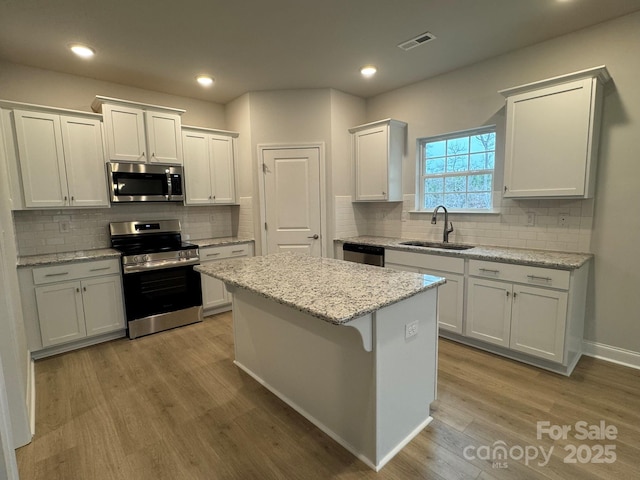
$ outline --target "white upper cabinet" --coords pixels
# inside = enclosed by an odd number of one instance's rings
[[[139,109],[116,105],[106,104],[102,106],[102,112],[105,125],[105,129],[108,157],[110,161],[141,162],[146,162],[146,152],[144,118],[144,112]]]
[[[145,111],[145,120],[147,136],[147,142],[149,149],[149,157],[148,161],[154,163],[182,164],[181,120],[179,115],[152,111]]]
[[[236,164],[235,157],[237,133],[190,127],[183,129],[182,136],[184,154],[185,182],[186,193],[184,202],[189,205],[230,204],[236,203]]]
[[[106,184],[104,155],[101,122],[97,119],[91,119],[68,116],[61,116],[61,124],[70,206],[77,207],[109,206]]]
[[[93,207],[108,206],[107,188],[101,123],[98,118],[58,114],[41,111],[15,109],[13,113],[18,168],[23,198],[15,200],[14,208],[19,208],[21,199],[25,208],[66,207]]]
[[[93,110],[102,113],[104,121],[108,160],[123,162],[170,164],[182,164],[181,116],[184,110],[137,103],[107,97],[97,96],[92,105]]]
[[[402,161],[404,150],[407,124],[396,120],[386,119],[379,121],[355,127],[348,129],[352,136],[352,151],[354,168],[355,188],[354,201],[402,201]]]
[[[68,191],[59,115],[36,112],[15,110],[14,117],[17,143],[26,207],[35,207],[66,206],[68,202]]]
[[[604,66],[500,91],[506,98],[506,126],[504,196],[514,198],[558,197],[587,198],[593,196],[603,94],[603,85],[610,77]]]

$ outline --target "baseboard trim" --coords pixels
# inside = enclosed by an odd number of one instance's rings
[[[640,353],[600,343],[584,340],[583,343],[583,354],[592,357],[632,368],[640,370]]]
[[[31,351],[32,358],[36,360],[60,354],[112,340],[118,339],[126,337],[126,329],[124,329],[91,337],[87,337],[78,341],[49,347],[36,351]]]

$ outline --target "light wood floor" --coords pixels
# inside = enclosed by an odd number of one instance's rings
[[[35,438],[31,444],[17,450],[21,480],[172,479],[418,479],[519,479],[540,478],[563,479],[637,479],[640,465],[640,372],[589,358],[583,358],[571,378],[563,377],[444,340],[440,340],[438,398],[433,407],[434,421],[377,474],[234,366],[230,314],[221,314],[194,325],[130,341],[123,339],[39,361],[36,365],[37,402]],[[465,459],[465,447],[493,446],[499,440],[513,446],[555,447],[548,466],[537,466],[539,459],[526,466],[524,461],[507,460],[507,468],[493,468],[491,460]],[[536,421],[565,425],[582,420],[594,425],[602,420],[619,428],[616,441],[555,441],[536,438]],[[611,464],[564,464],[566,444],[615,445],[616,461]]]

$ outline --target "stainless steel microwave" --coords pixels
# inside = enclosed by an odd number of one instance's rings
[[[178,165],[165,165],[116,163],[107,163],[111,199],[111,203],[140,202],[180,202],[184,201],[183,186],[183,168]]]

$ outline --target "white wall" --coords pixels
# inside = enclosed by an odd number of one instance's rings
[[[331,126],[332,148],[332,191],[334,195],[339,196],[351,195],[353,190],[353,170],[351,160],[351,137],[348,131],[349,128],[365,123],[366,115],[366,101],[361,98],[335,90],[331,90]]]
[[[228,110],[234,127],[247,128],[247,117],[251,141],[249,148],[252,157],[245,156],[240,162],[242,178],[253,177],[252,197],[256,199],[254,203],[254,221],[256,241],[256,254],[261,254],[262,250],[260,239],[261,224],[260,219],[258,182],[263,180],[258,170],[257,145],[325,143],[326,164],[331,163],[330,91],[326,89],[312,90],[292,90],[252,92],[231,103]],[[247,132],[239,131],[241,137]],[[248,108],[243,102],[248,102]]]
[[[250,102],[250,94],[245,94],[229,103],[225,107],[225,113],[227,129],[241,133],[237,139],[238,150],[236,159],[238,163],[238,195],[241,197],[250,197],[253,195],[254,183],[252,157],[253,159]]]
[[[0,480],[18,480],[18,472],[14,448],[13,437],[11,431],[10,418],[10,414],[6,392],[6,384],[4,378],[2,359],[2,355],[0,355]],[[0,297],[0,309],[5,305],[4,299]],[[0,269],[0,278],[3,272]],[[0,280],[0,286],[3,284]]]
[[[16,266],[17,257],[14,228],[7,194],[9,190],[4,143],[0,134],[0,355],[2,359],[3,376],[7,391],[8,411],[13,441],[12,448],[24,445],[31,441],[29,410],[30,356],[28,351],[22,313]]]
[[[236,99],[226,105],[227,128],[240,132],[238,161],[239,173],[239,187],[242,204],[258,197],[258,182],[262,181],[261,172],[258,167],[257,146],[263,144],[299,144],[323,142],[325,146],[327,231],[328,245],[335,236],[334,195],[351,195],[352,172],[350,156],[350,139],[348,128],[363,122],[365,117],[365,100],[333,89],[294,90],[271,92],[251,92]],[[261,230],[259,201],[253,201],[253,220],[257,238]],[[329,247],[326,252],[332,256],[334,250]],[[257,244],[257,252],[261,251]]]
[[[604,64],[608,68],[614,81],[606,87],[596,195],[593,210],[593,228],[590,248],[595,255],[594,271],[585,336],[588,340],[640,353],[640,324],[637,320],[640,303],[637,287],[640,283],[640,256],[634,253],[640,243],[640,216],[637,211],[640,200],[640,165],[638,161],[640,122],[640,63],[637,57],[640,46],[640,12],[561,37],[375,97],[367,102],[367,121],[390,117],[409,122],[409,150],[404,166],[403,191],[410,194],[415,191],[415,138],[465,129],[496,122],[499,135],[504,129],[504,101],[497,90]],[[524,201],[507,204],[511,209],[550,208],[563,203],[530,204]],[[496,182],[499,189],[502,185],[502,156],[497,154]],[[588,217],[592,208],[583,202]],[[591,231],[590,219],[585,222]]]
[[[220,104],[166,94],[108,82],[0,61],[0,99],[83,111],[91,111],[91,104],[96,95],[106,96],[139,102],[183,109],[187,110],[182,116],[182,124],[205,127],[225,129],[224,107]]]
[[[253,150],[251,126],[250,94],[244,94],[225,106],[225,113],[227,129],[241,133],[236,141],[238,149],[236,158],[237,164],[237,177],[239,204],[237,236],[255,238],[254,231],[259,231],[259,204],[255,201],[254,190],[257,180],[257,175],[253,161]]]

